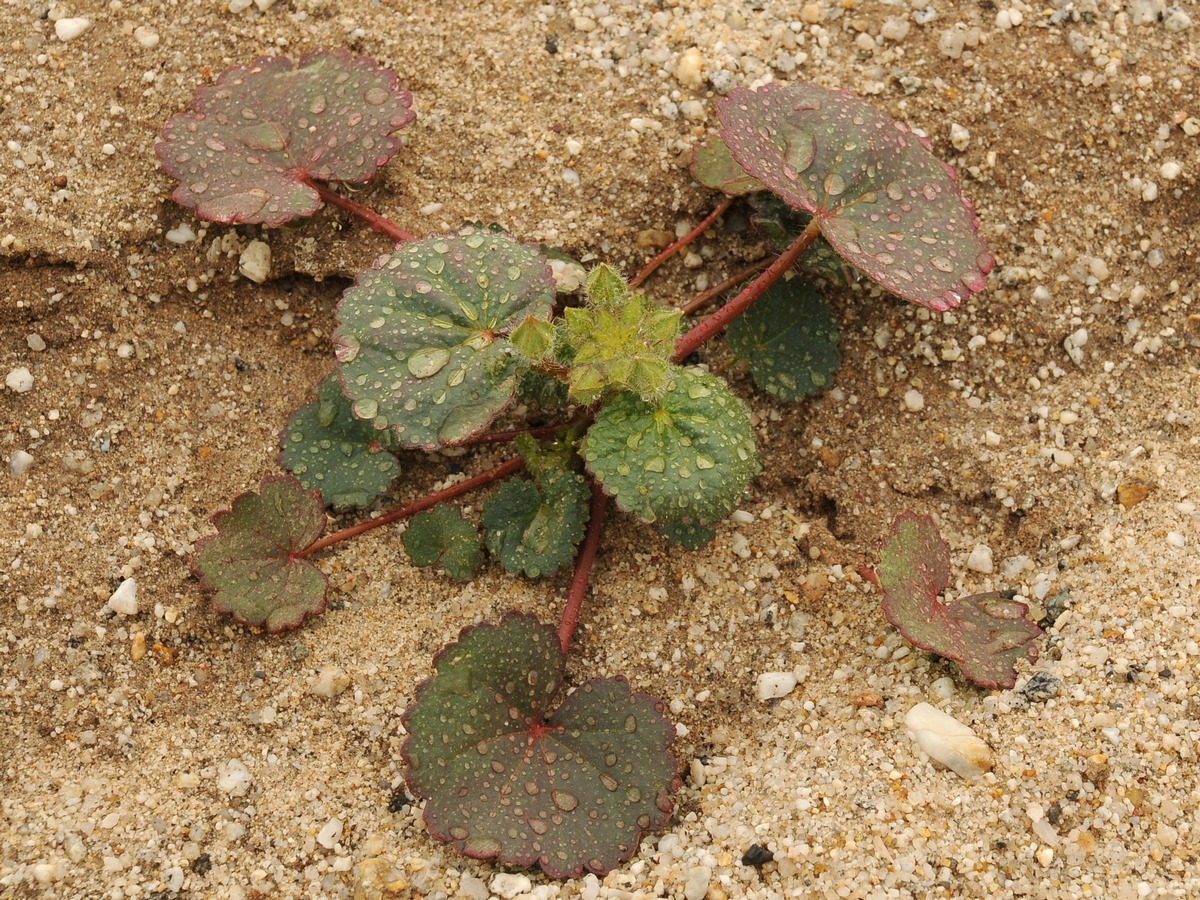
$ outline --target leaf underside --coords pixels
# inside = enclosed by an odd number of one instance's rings
[[[932,156],[927,143],[908,128],[845,91],[833,91],[811,84],[775,84],[752,90],[738,88],[716,102],[722,137],[738,164],[786,202],[813,215],[831,246],[853,265],[892,293],[936,310],[952,309],[983,286],[996,261],[977,233],[979,224],[973,208],[961,193],[954,169]]]
[[[261,223],[273,227],[315,212],[322,202],[309,180],[366,182],[402,147],[394,133],[412,121],[411,94],[397,87],[395,74],[365,57],[353,58],[348,52],[319,50],[305,55],[297,62],[287,58],[262,57],[249,66],[227,70],[211,85],[197,87],[190,110],[170,118],[155,149],[165,172],[181,182],[172,197],[183,206],[195,209],[199,218],[224,223]]]
[[[519,478],[508,480],[483,506],[482,524],[486,531],[486,544],[489,551],[510,574],[523,574],[532,578],[551,574],[572,562],[587,525],[590,493],[585,479],[572,471],[553,471],[544,474],[535,481]]]
[[[673,809],[672,795],[681,785],[669,748],[675,732],[663,714],[663,703],[645,694],[631,692],[624,678],[589,680],[553,708],[563,686],[565,659],[555,629],[527,615],[508,613],[499,625],[469,626],[434,658],[436,674],[421,685],[402,720],[409,735],[402,749],[407,784],[414,797],[427,800],[423,816],[430,834],[471,858],[496,860],[499,865],[538,866],[552,878],[574,877],[587,870],[602,876],[632,856],[643,834],[664,827]]]
[[[735,509],[744,490],[760,468],[746,403],[732,394],[722,379],[693,369],[678,369],[675,375],[675,386],[654,405],[628,393],[614,397],[599,411],[580,448],[588,468],[622,510],[634,513],[644,521],[666,524],[711,524]]]
[[[458,510],[444,503],[412,517],[402,537],[405,549],[414,565],[421,567],[429,567],[440,563],[448,575],[459,580],[469,580],[475,575],[483,561],[480,539],[475,526],[464,519]]]
[[[384,448],[380,433],[354,416],[335,377],[327,377],[317,387],[317,399],[298,410],[290,419],[281,438],[281,464],[290,470],[306,488],[318,488],[327,504],[337,510],[367,506],[386,490],[399,471],[397,459]]]
[[[306,616],[324,612],[327,578],[309,560],[296,556],[320,538],[327,520],[319,491],[305,490],[297,479],[288,476],[263,478],[258,492],[248,492],[235,499],[231,509],[212,516],[219,533],[197,542],[192,564],[205,589],[215,592],[211,602],[217,611],[230,614],[242,624],[265,628],[272,633],[298,627]]]
[[[728,345],[737,356],[748,361],[754,381],[758,386],[785,401],[793,401],[818,392],[829,386],[840,362],[837,321],[828,303],[809,285],[797,278],[775,282],[763,297],[729,325],[726,334]]]
[[[508,335],[530,316],[549,321],[556,295],[545,257],[501,232],[468,228],[451,237],[436,236],[404,245],[376,262],[345,294],[338,308],[339,325],[334,334],[342,386],[358,417],[369,420],[376,429],[390,428],[402,445],[428,449],[460,443],[483,430],[511,400],[516,389],[518,362]]]
[[[937,599],[950,581],[950,552],[931,518],[906,511],[899,515],[882,549],[878,578],[884,592],[883,607],[886,618],[915,646],[959,662],[964,677],[983,688],[1013,688],[1016,679],[1015,664],[1023,658],[1035,663],[1039,652],[1033,642],[1042,629],[1025,617],[1028,606],[997,593],[974,595],[946,605]]]

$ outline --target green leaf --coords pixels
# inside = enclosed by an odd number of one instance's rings
[[[585,479],[568,469],[542,473],[535,481],[518,478],[510,479],[484,503],[482,520],[488,550],[510,574],[523,574],[532,578],[551,574],[572,561],[587,524],[590,495]]]
[[[670,543],[681,546],[689,550],[698,550],[706,547],[715,539],[715,531],[708,527],[691,524],[672,524],[660,526],[658,530]]]
[[[811,220],[811,215],[788,205],[770,193],[758,193],[749,198],[751,224],[766,237],[775,251],[781,253],[797,239]],[[797,268],[826,279],[834,285],[849,285],[854,279],[854,270],[837,254],[824,237],[819,236],[796,264]]]
[[[536,250],[490,230],[466,229],[453,237],[435,237],[406,244],[380,260],[346,293],[338,309],[339,325],[335,334],[342,384],[358,417],[370,420],[376,429],[391,428],[403,445],[428,449],[459,443],[482,431],[511,400],[516,388],[518,361],[508,335],[530,316],[548,321],[556,297],[546,261]]]
[[[747,404],[732,394],[723,380],[695,369],[676,369],[675,386],[654,405],[630,394],[617,395],[599,411],[580,448],[588,468],[623,510],[634,513],[646,522],[708,524],[724,517],[736,507],[743,491],[760,469]]]
[[[575,877],[587,870],[602,876],[633,856],[644,833],[662,828],[669,819],[681,781],[669,749],[675,735],[659,700],[630,690],[624,678],[590,680],[553,707],[563,690],[565,659],[555,629],[525,615],[509,613],[499,625],[469,626],[434,658],[436,674],[420,686],[402,721],[409,735],[402,749],[407,785],[415,798],[426,800],[424,817],[428,832],[472,859],[495,859],[498,865],[539,866],[551,878]]]
[[[291,417],[281,437],[281,463],[296,476],[304,487],[318,489],[327,504],[337,509],[367,506],[386,490],[400,470],[396,459],[383,445],[390,442],[387,433],[379,433],[355,417],[335,377],[329,376],[317,387],[317,400],[304,406]]]
[[[692,175],[702,185],[725,193],[731,197],[768,190],[764,184],[746,172],[733,158],[727,145],[717,136],[706,142],[693,147]]]
[[[511,339],[514,348],[527,360],[532,363],[540,362],[553,350],[556,338],[556,329],[553,323],[527,315],[525,320],[512,332]]]
[[[413,564],[419,567],[429,567],[440,563],[448,575],[459,580],[471,580],[482,564],[483,560],[480,540],[476,527],[462,517],[461,512],[445,503],[413,516],[401,539]]]
[[[299,59],[262,57],[249,66],[230,69],[219,76],[214,84],[196,88],[191,110],[170,118],[155,149],[166,172],[181,182],[172,197],[183,206],[195,209],[199,218],[226,223],[260,223],[274,227],[316,211],[322,203],[310,180],[365,182],[402,147],[394,133],[412,121],[411,94],[397,87],[395,74],[365,57],[355,58],[345,51],[318,50]]]
[[[235,499],[230,510],[219,512],[212,517],[218,533],[197,542],[191,564],[205,589],[214,592],[213,605],[218,612],[227,613],[246,626],[265,627],[272,633],[299,627],[305,617],[324,612],[327,579],[317,567],[299,555],[322,535],[327,521],[319,491],[306,491],[297,479],[289,476],[263,478],[258,493],[248,492]]]
[[[729,325],[726,334],[728,345],[737,356],[748,361],[755,383],[761,388],[789,402],[817,392],[829,386],[840,362],[837,321],[827,302],[809,285],[797,278],[775,282],[763,297]]]
[[[736,89],[716,102],[722,137],[738,164],[790,205],[813,214],[830,245],[849,262],[892,293],[939,311],[956,307],[973,292],[981,291],[996,261],[978,234],[979,222],[970,203],[962,196],[954,169],[931,155],[928,141],[919,138],[906,126],[845,91],[833,91],[811,84],[774,84],[754,90]]]
[[[884,594],[883,607],[886,618],[915,646],[959,662],[963,676],[981,687],[1012,689],[1016,679],[1015,664],[1023,658],[1035,663],[1038,653],[1034,640],[1042,630],[1025,617],[1029,607],[999,592],[968,596],[948,605],[937,599],[950,581],[950,552],[931,517],[905,511],[896,518],[891,534],[884,541],[877,577]]]

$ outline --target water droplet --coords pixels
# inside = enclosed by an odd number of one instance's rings
[[[626,733],[635,733],[637,729],[637,723],[635,715],[629,714],[624,721],[624,729]]]
[[[464,237],[464,242],[470,249],[478,249],[484,242],[484,236],[478,233],[473,233]]]
[[[604,760],[605,765],[611,767],[616,765],[618,758],[616,754],[611,752],[605,755]]]
[[[715,466],[715,462],[713,459],[703,456],[697,456],[696,461],[696,467],[701,470],[706,470],[711,469]]]
[[[215,152],[222,152],[227,149],[227,145],[212,136],[206,138],[204,143],[207,148]]]
[[[327,105],[327,99],[322,95],[317,95],[312,100],[309,107],[309,112],[314,115],[318,115],[326,109]]]
[[[193,193],[199,195],[205,193],[209,186],[203,182],[197,182],[189,185],[189,190]]]
[[[369,324],[372,329],[378,329],[383,327],[386,321],[383,317],[377,317],[373,319]]]
[[[899,201],[903,199],[905,195],[905,191],[898,181],[891,181],[885,187],[885,191],[888,197],[894,201]]]
[[[552,792],[552,801],[558,808],[566,812],[572,811],[578,807],[579,803],[579,799],[574,795],[568,792],[560,790],[556,790]]]
[[[354,411],[356,416],[365,419],[374,419],[378,412],[378,402],[370,398],[357,401],[354,404]]]
[[[626,792],[626,796],[629,802],[634,803],[640,802],[642,796],[639,788],[635,786],[631,786]]]
[[[528,820],[529,828],[535,833],[539,835],[544,835],[547,831],[549,826],[546,822],[538,818],[532,818]]]
[[[938,256],[930,258],[930,263],[932,266],[940,271],[948,273],[953,270],[953,264],[949,258]]]
[[[615,791],[619,788],[619,783],[616,778],[605,772],[601,772],[599,775],[600,780],[605,788],[610,791]]]
[[[414,284],[414,289],[417,293],[424,294],[430,293],[432,290],[432,286],[428,281],[420,280]]]
[[[938,190],[932,185],[925,185],[922,190],[922,192],[926,199],[930,201],[936,200],[938,196]]]
[[[363,117],[361,113],[354,113],[347,119],[347,125],[352,128],[358,125],[362,121]]]
[[[510,281],[517,282],[521,276],[522,272],[521,267],[514,265],[507,268],[506,273]]]
[[[833,172],[826,176],[824,184],[824,188],[827,194],[831,196],[835,196],[839,195],[845,191],[847,185],[845,180],[838,172]]]
[[[645,466],[646,471],[661,473],[665,471],[665,460],[661,455],[653,458],[646,463]]]
[[[418,378],[428,378],[440,371],[448,362],[450,358],[450,352],[444,348],[423,348],[410,356],[407,361],[407,367],[411,374]]]
[[[436,256],[431,258],[425,263],[425,267],[428,272],[433,275],[440,275],[444,269],[445,263],[444,257]]]
[[[462,826],[452,826],[448,831],[449,835],[455,840],[466,840],[470,835],[469,830]]]
[[[527,795],[531,796],[535,796],[540,793],[540,789],[537,783],[533,781],[528,781],[524,783],[524,788]]]
[[[370,105],[375,106],[379,106],[386,102],[389,96],[389,92],[385,89],[380,87],[373,87],[366,92],[364,96],[365,101]]]
[[[888,266],[895,262],[895,258],[890,254],[881,252],[875,255],[875,259],[880,263],[886,266]]]
[[[815,155],[815,145],[812,135],[806,131],[796,130],[789,130],[783,134],[783,152],[785,163],[796,173],[803,172],[810,166]]]
[[[493,759],[490,765],[493,772],[500,774],[505,771],[505,766],[501,761]]]
[[[961,297],[955,290],[946,290],[942,296],[942,302],[945,305],[938,308],[945,309],[949,309],[957,307],[961,301]]]

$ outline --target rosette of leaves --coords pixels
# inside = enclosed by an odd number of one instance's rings
[[[885,538],[876,577],[884,593],[883,610],[889,622],[913,645],[959,663],[963,676],[981,687],[1011,689],[1016,681],[1015,663],[1024,658],[1033,664],[1039,655],[1034,640],[1042,630],[1026,617],[1029,607],[1001,591],[967,596],[947,605],[937,600],[950,580],[950,551],[931,517],[905,511],[896,518],[891,533]]]
[[[708,525],[735,510],[744,490],[761,469],[746,403],[734,395],[722,379],[697,369],[675,368],[673,388],[652,403],[628,392],[610,399],[597,414],[579,449],[588,469],[622,510],[633,513],[647,523]]]
[[[547,263],[537,250],[496,231],[467,228],[452,237],[437,236],[403,245],[376,262],[343,297],[338,309],[339,326],[334,334],[342,388],[351,401],[355,416],[369,420],[376,429],[390,428],[402,445],[427,449],[457,444],[484,430],[513,397],[518,380],[519,358],[510,340],[511,333],[529,318],[549,320],[556,295]]]
[[[397,459],[387,450],[393,442],[389,432],[378,432],[354,415],[335,377],[327,377],[317,387],[317,399],[301,408],[289,419],[281,438],[281,463],[296,476],[304,487],[318,489],[328,506],[339,509],[367,506],[386,490],[399,471]]]
[[[679,330],[680,312],[656,304],[643,294],[632,292],[616,270],[607,265],[600,265],[589,274],[587,285],[588,303],[583,307],[569,307],[564,311],[565,341],[572,351],[569,379],[570,400],[586,405],[614,392],[630,391],[648,402],[671,388],[674,368],[671,359]]]
[[[276,632],[299,627],[306,617],[324,612],[327,581],[325,575],[302,555],[321,535],[327,522],[320,492],[306,489],[293,476],[263,478],[258,492],[248,492],[235,499],[231,509],[212,516],[218,534],[197,541],[192,563],[203,587],[213,593],[212,604],[218,612],[230,614],[239,622]]]
[[[928,141],[915,135],[908,127],[844,91],[832,91],[813,84],[774,84],[753,90],[736,89],[717,101],[721,138],[738,166],[791,206],[810,214],[833,249],[868,277],[896,295],[939,311],[955,307],[973,292],[982,290],[996,261],[978,234],[979,223],[973,208],[960,191],[955,170],[930,154]]]
[[[510,613],[497,625],[469,626],[434,659],[436,674],[417,688],[415,699],[402,718],[408,735],[402,749],[407,784],[413,796],[426,801],[423,814],[429,833],[471,858],[496,860],[501,865],[538,866],[552,878],[574,877],[586,870],[603,876],[634,854],[643,834],[664,827],[673,809],[672,795],[682,785],[669,749],[675,735],[659,700],[630,690],[624,678],[590,680],[563,698],[566,657],[554,628],[526,615]]]
[[[809,285],[796,278],[775,282],[761,298],[727,327],[726,338],[730,349],[739,357],[748,361],[752,377],[758,386],[785,401],[793,401],[818,392],[829,386],[840,363],[837,320],[827,302]]]
[[[170,118],[155,149],[166,172],[181,182],[172,197],[182,205],[194,209],[200,218],[223,223],[261,223],[273,227],[313,213],[322,205],[315,181],[366,182],[402,147],[395,133],[412,121],[411,94],[397,87],[395,74],[366,58],[354,58],[346,51],[320,50],[305,55],[297,62],[286,58],[262,57],[249,66],[227,70],[211,85],[196,88],[191,110]]]

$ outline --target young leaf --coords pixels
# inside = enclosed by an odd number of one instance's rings
[[[413,120],[411,94],[397,87],[395,74],[366,58],[352,58],[348,52],[322,50],[304,55],[298,63],[286,58],[262,57],[249,66],[227,70],[211,85],[197,87],[190,110],[170,118],[155,149],[166,172],[181,183],[172,196],[179,204],[195,209],[200,218],[223,223],[261,223],[273,227],[313,213],[322,205],[311,180],[365,182],[396,153],[402,144],[393,134]]]
[[[235,499],[230,510],[219,512],[212,517],[218,533],[197,542],[192,564],[204,588],[214,592],[212,603],[217,612],[228,613],[245,625],[263,627],[273,633],[298,627],[306,616],[324,612],[327,578],[315,565],[298,555],[315,542],[325,529],[326,518],[320,492],[313,490],[306,491],[297,479],[287,476],[263,478],[258,493],[248,492]]]
[[[337,509],[368,506],[400,472],[395,456],[386,451],[387,432],[382,435],[355,417],[336,379],[331,376],[323,380],[317,388],[317,400],[304,406],[291,417],[281,437],[281,463],[296,476],[304,487],[319,489],[327,504]]]
[[[895,520],[892,533],[885,539],[877,576],[884,593],[883,608],[886,618],[915,646],[959,662],[964,677],[983,688],[1013,688],[1016,677],[1014,664],[1023,658],[1035,663],[1038,653],[1033,641],[1042,631],[1025,617],[1029,607],[998,592],[965,597],[947,606],[937,599],[950,581],[950,552],[931,517],[904,511]]]
[[[727,145],[717,136],[706,142],[694,146],[691,172],[696,181],[705,186],[725,193],[731,196],[736,196],[768,190],[764,184],[746,172],[733,158]]]
[[[502,233],[468,228],[453,237],[434,237],[406,244],[379,260],[346,292],[338,308],[339,325],[334,335],[342,385],[358,417],[371,420],[375,429],[391,428],[403,445],[427,449],[459,443],[483,430],[512,399],[516,387],[518,362],[508,335],[530,317],[548,321],[556,297],[547,262],[537,251]]]
[[[448,575],[459,580],[471,580],[483,562],[479,535],[474,525],[464,519],[459,511],[444,503],[412,517],[402,537],[405,548],[413,564],[419,567],[429,567],[440,563]]]
[[[818,392],[830,384],[840,362],[837,321],[827,302],[809,285],[797,278],[775,282],[759,301],[729,325],[726,335],[731,350],[739,357],[748,360],[755,384],[786,401],[793,401]]]
[[[743,491],[760,469],[759,461],[746,404],[730,392],[723,380],[695,369],[676,369],[674,388],[653,405],[631,394],[618,394],[599,411],[580,448],[589,470],[623,510],[634,513],[646,522],[708,524],[722,518],[736,508]]]
[[[682,784],[669,750],[675,731],[663,715],[663,704],[648,695],[632,692],[623,677],[589,681],[552,708],[563,689],[565,658],[555,630],[530,616],[508,613],[498,625],[469,626],[433,660],[437,674],[420,685],[402,720],[409,735],[402,749],[407,785],[415,798],[426,800],[424,817],[429,833],[472,859],[495,859],[499,865],[538,866],[551,878],[574,877],[587,870],[602,876],[633,856],[643,834],[663,827],[671,816],[673,794]]]
[[[736,89],[716,102],[722,137],[738,164],[786,202],[815,216],[825,238],[844,258],[893,293],[936,310],[953,308],[972,293],[982,290],[996,261],[977,234],[979,223],[971,204],[961,194],[953,168],[939,161],[910,129],[845,91],[832,91],[812,84],[775,84],[752,90]]]
[[[486,547],[510,574],[520,573],[532,578],[551,574],[572,561],[587,524],[590,492],[583,478],[568,469],[545,472],[534,481],[518,478],[507,481],[483,506],[482,524],[486,531]]]

